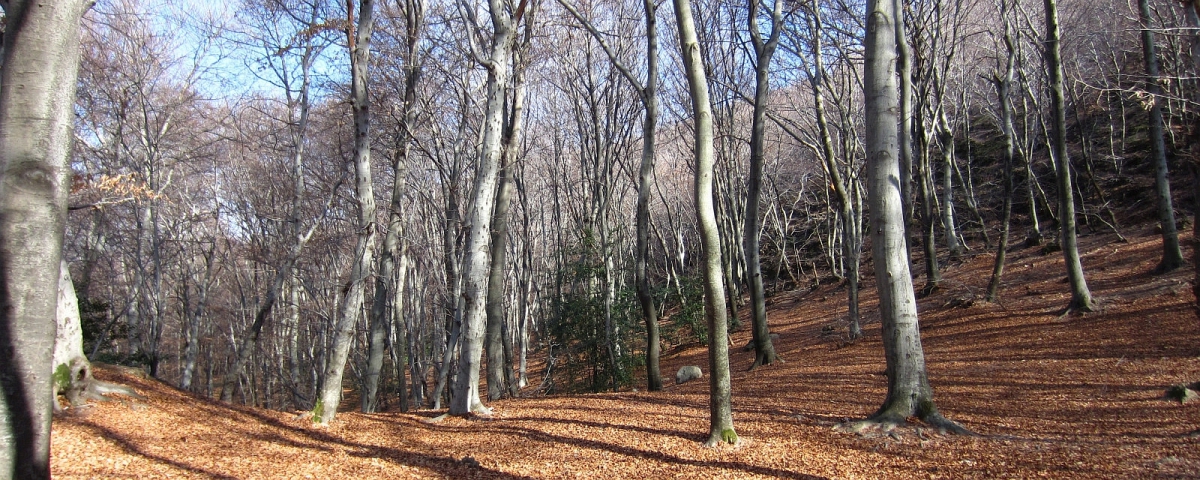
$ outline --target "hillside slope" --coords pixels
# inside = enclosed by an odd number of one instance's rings
[[[224,405],[185,394],[159,383],[99,370],[97,376],[130,384],[150,398],[146,402],[96,404],[85,413],[56,419],[53,434],[53,474],[59,478],[169,477],[268,478],[662,478],[682,477],[845,478],[1083,477],[1107,478],[1186,477],[1200,473],[1200,439],[1187,434],[1200,428],[1200,403],[1182,405],[1161,399],[1168,385],[1200,380],[1200,323],[1193,312],[1189,271],[1149,276],[1159,251],[1158,238],[1148,229],[1126,233],[1131,243],[1115,243],[1111,235],[1081,237],[1089,283],[1102,308],[1101,312],[1060,318],[1058,313],[1070,300],[1060,254],[1041,255],[1036,249],[1012,250],[1001,304],[979,301],[990,273],[992,255],[987,251],[946,269],[943,291],[920,301],[922,331],[930,375],[941,412],[982,436],[944,436],[914,428],[872,439],[833,431],[835,422],[867,416],[883,401],[886,379],[872,282],[863,286],[867,338],[849,346],[837,338],[846,294],[835,285],[770,298],[771,329],[781,335],[776,347],[787,362],[746,372],[753,355],[733,349],[734,423],[743,441],[738,446],[708,449],[699,445],[708,435],[707,382],[667,386],[665,391],[518,399],[494,402],[494,418],[431,420],[441,412],[341,414],[330,428],[317,428],[303,415]],[[707,365],[704,348],[696,347],[662,358],[668,376],[683,365]],[[749,331],[734,333],[735,346],[746,343]]]

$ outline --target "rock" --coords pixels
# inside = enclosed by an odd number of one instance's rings
[[[1164,394],[1164,398],[1168,400],[1178,401],[1180,403],[1186,403],[1194,400],[1198,398],[1196,391],[1189,387],[1200,386],[1194,383],[1190,385],[1179,384],[1169,387]]]
[[[702,378],[703,376],[702,371],[699,366],[684,366],[676,373],[676,384],[682,384],[695,379]]]

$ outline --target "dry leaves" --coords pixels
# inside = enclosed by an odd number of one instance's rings
[[[1190,271],[1151,277],[1159,242],[1148,229],[1125,245],[1099,235],[1082,238],[1089,283],[1104,309],[1099,313],[1059,318],[1070,295],[1061,280],[1062,255],[1040,255],[1035,248],[1011,252],[1002,304],[951,302],[956,298],[977,298],[986,285],[992,255],[984,253],[946,271],[943,291],[921,301],[922,331],[930,376],[941,412],[982,436],[945,436],[926,429],[911,428],[867,438],[833,431],[837,423],[871,414],[886,393],[872,283],[863,287],[868,338],[850,346],[821,331],[845,315],[844,292],[831,285],[812,292],[782,294],[772,299],[771,328],[782,335],[776,346],[786,362],[746,372],[754,354],[734,349],[734,422],[743,441],[737,446],[708,449],[700,445],[708,431],[706,381],[667,386],[665,391],[517,399],[491,403],[496,414],[487,420],[452,418],[428,422],[442,412],[364,414],[343,412],[330,428],[314,428],[306,416],[226,405],[184,394],[159,383],[125,376],[116,377],[150,397],[145,403],[98,403],[82,414],[56,419],[53,436],[53,473],[57,478],[170,477],[269,478],[808,478],[1183,477],[1200,475],[1200,440],[1187,434],[1200,428],[1200,404],[1163,401],[1165,387],[1200,380],[1200,328],[1191,307]],[[686,365],[707,365],[703,348],[692,348],[663,359],[664,373]],[[749,331],[734,333],[734,344],[747,342]],[[113,380],[117,372],[98,370],[97,377]]]

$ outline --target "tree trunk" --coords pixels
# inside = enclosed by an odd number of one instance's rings
[[[326,426],[334,418],[341,399],[343,374],[350,349],[355,339],[355,325],[362,314],[366,283],[374,257],[377,227],[370,158],[371,148],[368,85],[368,69],[370,54],[370,43],[373,26],[373,0],[359,0],[360,10],[356,29],[353,22],[346,26],[350,50],[352,82],[351,103],[355,128],[354,160],[356,183],[356,201],[358,205],[357,242],[349,281],[334,331],[334,340],[318,399],[313,409],[314,422]]]
[[[869,181],[868,194],[873,234],[873,251],[888,379],[888,394],[882,406],[868,421],[876,423],[903,423],[907,417],[918,417],[930,423],[943,422],[933,402],[933,391],[927,377],[912,283],[905,256],[904,223],[899,187],[898,155],[899,95],[895,78],[895,4],[890,0],[871,0],[868,4],[866,24],[864,87],[866,117],[865,134]]]
[[[906,239],[915,239],[913,221],[916,217],[913,196],[912,178],[913,174],[913,147],[912,142],[913,120],[912,57],[906,31],[904,0],[892,0],[896,19],[894,31],[897,57],[896,70],[899,75],[900,94],[899,103],[900,122],[899,129],[899,157],[901,198],[904,215],[903,219]],[[911,252],[906,250],[905,255],[911,271]]]
[[[1004,172],[1004,200],[1001,219],[1001,232],[994,263],[993,272],[987,289],[986,300],[990,302],[996,302],[1006,259],[1006,251],[1008,247],[1014,189],[1013,174],[1015,150],[1015,132],[1013,120],[1013,110],[1011,100],[1011,84],[1013,77],[1015,58],[1015,49],[1010,31],[1009,8],[1009,0],[1001,0],[1001,21],[1005,23],[1003,40],[1007,49],[1006,65],[1003,75],[995,74],[992,79],[997,91],[1000,121],[1004,144],[1003,168]]]
[[[404,6],[406,21],[404,79],[402,123],[399,127],[392,161],[393,181],[389,205],[388,229],[383,241],[370,317],[368,362],[361,409],[365,414],[378,410],[378,390],[387,335],[391,328],[401,329],[400,338],[404,340],[406,328],[403,318],[404,281],[395,274],[397,259],[403,262],[404,250],[404,212],[402,202],[406,187],[408,164],[413,130],[416,126],[417,104],[416,90],[420,80],[422,60],[418,58],[420,41],[424,28],[424,0],[409,0]],[[404,367],[397,365],[401,411],[408,411],[407,397],[404,393]],[[391,345],[398,359],[405,359],[406,342]],[[388,310],[388,299],[392,299],[391,311]]]
[[[1141,37],[1146,73],[1146,89],[1154,98],[1149,110],[1151,151],[1154,160],[1156,189],[1157,211],[1162,234],[1163,256],[1154,271],[1158,273],[1165,273],[1183,266],[1184,261],[1178,237],[1168,174],[1168,165],[1164,134],[1163,106],[1166,100],[1162,86],[1159,64],[1151,22],[1151,13],[1148,0],[1138,0],[1139,14],[1142,28]]]
[[[738,438],[733,426],[731,407],[731,383],[729,370],[727,325],[718,228],[713,203],[713,121],[707,83],[689,0],[673,0],[682,54],[688,82],[694,118],[694,145],[696,166],[695,195],[698,222],[702,242],[706,317],[710,338],[708,348],[710,376],[710,435],[705,444],[712,447],[720,443],[737,443]]]
[[[648,274],[650,230],[650,215],[649,211],[650,187],[653,181],[656,156],[656,133],[659,111],[657,87],[658,83],[658,53],[656,5],[655,0],[643,0],[646,26],[647,81],[640,94],[646,110],[643,126],[643,146],[639,171],[636,223],[636,240],[635,279],[638,299],[647,333],[646,367],[647,371],[647,390],[658,391],[663,388],[659,361],[660,345],[659,319],[655,305]]]
[[[747,180],[747,197],[744,236],[744,248],[749,279],[753,339],[756,356],[751,368],[772,363],[776,360],[776,353],[769,335],[760,257],[761,220],[759,213],[764,157],[766,111],[769,94],[769,70],[770,62],[778,44],[782,27],[782,0],[775,0],[771,16],[771,29],[769,37],[765,43],[759,30],[758,7],[760,0],[748,0],[748,26],[757,59],[755,63],[755,92],[750,145],[751,151],[749,176]]]
[[[470,413],[489,414],[490,410],[482,403],[479,393],[480,368],[486,324],[486,293],[490,268],[490,258],[488,246],[490,223],[494,211],[503,129],[504,98],[510,71],[510,60],[514,37],[515,22],[519,21],[525,2],[515,14],[507,13],[503,0],[488,0],[494,32],[492,49],[485,65],[488,71],[487,90],[487,104],[484,120],[484,132],[473,192],[474,203],[471,208],[469,218],[471,227],[466,242],[464,254],[464,280],[463,297],[465,309],[462,325],[459,365],[449,412],[454,415],[466,415]]]
[[[1066,310],[1091,311],[1095,308],[1085,279],[1077,244],[1074,199],[1070,163],[1067,152],[1065,135],[1066,129],[1063,70],[1059,52],[1059,29],[1056,0],[1044,0],[1046,33],[1045,59],[1049,76],[1049,86],[1051,101],[1051,146],[1057,173],[1061,246],[1065,261],[1072,294],[1072,299]]]
[[[42,2],[11,0],[3,3],[6,25],[3,35],[3,55],[0,67],[0,373],[0,461],[0,475],[20,479],[50,478],[50,425],[52,404],[51,377],[55,335],[55,321],[67,200],[71,184],[69,162],[73,138],[75,89],[80,56],[80,19],[92,3],[85,0]]]

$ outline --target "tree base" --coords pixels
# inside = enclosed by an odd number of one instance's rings
[[[860,420],[847,422],[839,424],[834,427],[836,431],[856,434],[863,437],[889,436],[898,440],[902,439],[901,431],[910,425],[907,419],[895,415],[883,414]],[[979,435],[936,413],[919,419],[929,428],[933,429],[940,434],[950,434],[972,436]],[[913,431],[918,437],[925,438],[925,428],[914,426]]]
[[[717,431],[712,432],[709,438],[704,444],[705,447],[714,448],[721,444],[736,445],[739,443],[739,438],[735,431],[731,428],[717,432]]]

